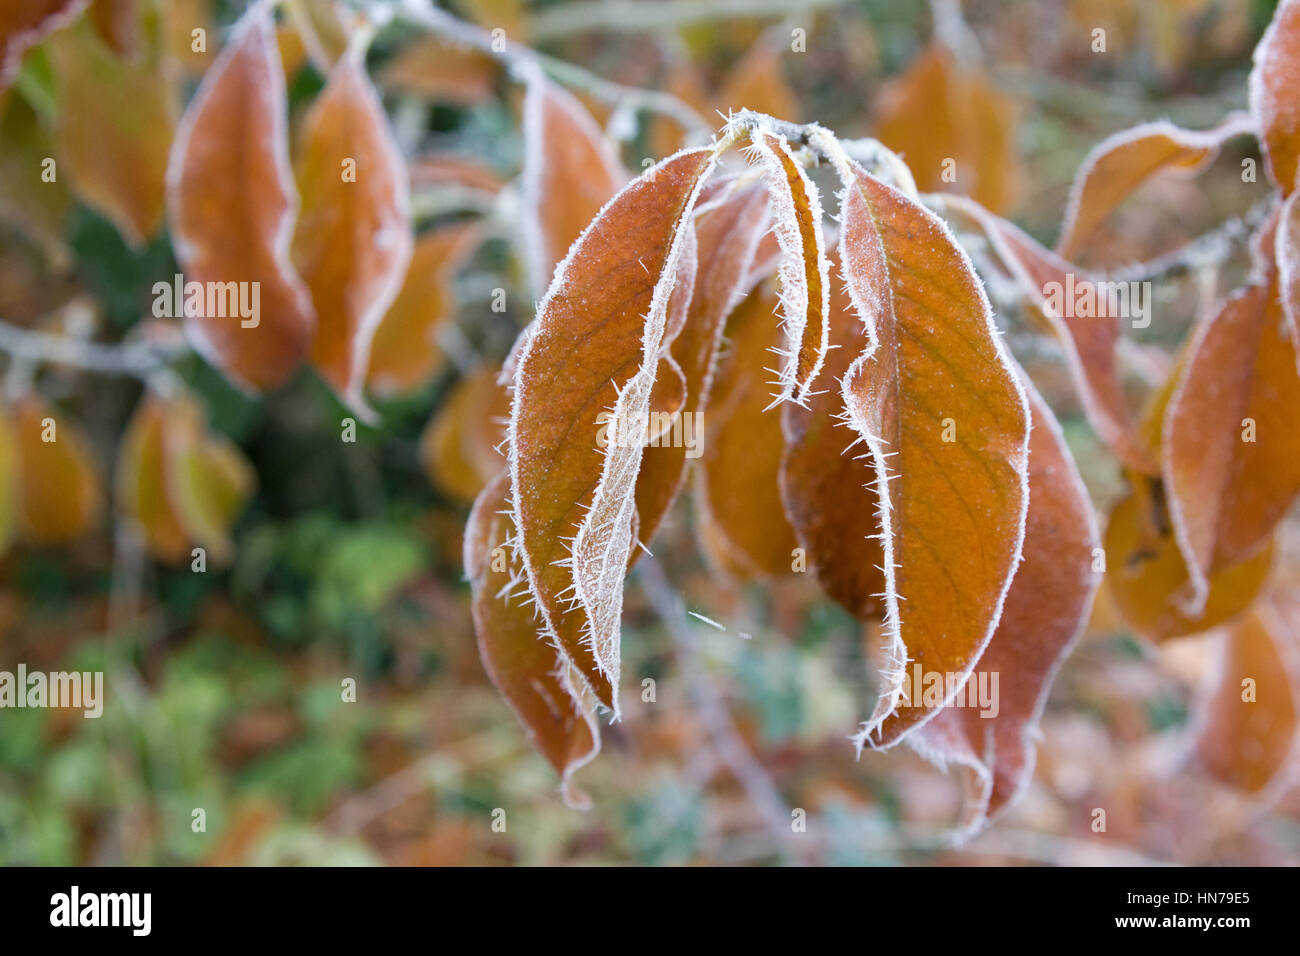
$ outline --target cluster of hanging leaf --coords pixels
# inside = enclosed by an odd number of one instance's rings
[[[1017,178],[1001,97],[937,45],[883,96],[878,134],[907,157],[791,121],[794,102],[771,81],[775,51],[766,38],[720,94],[693,82],[674,93],[698,105],[744,103],[779,113],[736,112],[709,145],[687,146],[633,178],[583,103],[534,70],[525,77],[519,251],[540,302],[502,367],[464,373],[427,428],[420,452],[436,484],[469,503],[464,559],[482,663],[576,806],[588,802],[571,777],[600,750],[597,716],[620,714],[620,625],[625,577],[690,479],[699,548],[718,575],[743,580],[788,575],[803,560],[826,594],[865,624],[878,685],[854,740],[861,751],[907,742],[933,761],[964,767],[970,789],[962,826],[971,833],[1014,801],[1033,772],[1037,723],[1058,667],[1083,629],[1102,581],[1135,633],[1156,642],[1230,623],[1227,657],[1199,756],[1216,776],[1255,793],[1274,784],[1296,741],[1296,601],[1269,586],[1275,530],[1300,490],[1300,434],[1288,419],[1300,402],[1300,209],[1295,188],[1300,151],[1300,0],[1285,0],[1256,54],[1248,112],[1204,133],[1148,123],[1100,143],[1079,170],[1055,252],[1000,217]],[[183,318],[195,349],[242,389],[275,389],[309,363],[358,417],[373,417],[369,401],[425,385],[445,360],[437,336],[454,310],[453,274],[482,238],[473,225],[441,225],[414,236],[410,185],[448,183],[494,196],[504,183],[463,156],[404,160],[364,65],[364,33],[336,20],[298,34],[275,19],[270,0],[253,3],[214,56],[185,61],[203,80],[182,113],[152,54],[128,51],[101,18],[76,20],[84,1],[25,4],[2,29],[4,82],[25,50],[47,37],[61,108],[53,137],[73,191],[137,244],[167,225],[187,281],[258,283],[261,315],[252,325],[198,311]],[[1048,291],[1097,281],[1082,267],[1106,219],[1154,173],[1203,169],[1235,135],[1258,137],[1279,202],[1253,241],[1254,274],[1192,333],[1164,383],[1135,414],[1120,383],[1121,320],[1116,314],[1081,314]],[[145,394],[120,447],[115,496],[160,561],[185,561],[195,546],[227,556],[229,529],[255,479],[237,449],[207,433],[198,403],[169,381]],[[75,538],[98,518],[101,494],[76,429],[31,395],[13,398],[0,419],[0,538],[50,542]],[[952,228],[982,236],[1000,281],[1011,281],[1062,352],[1091,427],[1122,464],[1130,489],[1102,530],[1053,413],[1002,341],[984,285]],[[386,64],[385,83],[464,102],[487,96],[495,79],[485,57],[432,42],[413,44]],[[304,37],[330,71],[290,143],[284,60],[303,56]],[[1000,708],[993,719],[954,703],[979,671],[1000,675]],[[968,168],[967,195],[929,194],[949,158]],[[938,109],[928,136],[914,142],[902,116]],[[841,189],[824,198],[808,171],[826,165]],[[683,142],[667,120],[650,131],[666,153]],[[698,454],[666,431],[699,421]],[[915,672],[946,677],[938,694],[916,694]],[[1244,709],[1237,690],[1245,674],[1258,681],[1258,703]],[[104,93],[136,104],[130,112],[99,103]]]
[[[1300,124],[1293,65],[1300,61],[1300,3],[1284,3],[1257,54],[1249,115],[1233,115],[1207,133],[1150,123],[1103,141],[1082,164],[1056,251],[1046,249],[988,208],[1004,204],[1006,184],[995,165],[974,177],[979,198],[919,195],[911,172],[941,168],[910,149],[911,171],[881,149],[865,153],[816,125],[795,127],[755,114],[736,114],[710,146],[680,151],[619,189],[601,138],[569,96],[536,80],[527,95],[535,270],[555,270],[533,323],[522,333],[499,381],[511,393],[505,460],[477,498],[467,529],[465,557],[482,660],[538,747],[561,774],[566,800],[586,803],[570,777],[600,749],[596,712],[619,713],[622,582],[693,469],[699,546],[717,573],[745,580],[788,574],[800,553],[826,593],[867,624],[879,686],[855,743],[874,750],[906,741],[932,761],[964,767],[969,788],[962,828],[973,833],[1017,799],[1033,771],[1037,722],[1057,669],[1084,628],[1102,579],[1134,632],[1155,642],[1234,622],[1200,757],[1214,775],[1253,792],[1277,781],[1296,740],[1294,605],[1281,591],[1266,594],[1276,528],[1300,490],[1300,434],[1286,422],[1300,397],[1296,353],[1300,220],[1294,193]],[[1132,413],[1119,376],[1121,317],[1113,310],[1079,310],[1049,292],[1100,281],[1082,267],[1100,225],[1156,172],[1203,169],[1230,136],[1258,135],[1280,203],[1254,240],[1256,266],[1246,285],[1203,320],[1141,415]],[[1013,280],[1062,350],[1090,425],[1123,465],[1130,494],[1112,509],[1104,535],[1054,415],[1004,345],[972,262],[934,209],[984,236],[1002,278]],[[972,102],[950,116],[954,142],[1003,125],[978,121],[1000,104],[938,52],[923,57],[895,93],[898,111],[954,102],[927,89],[956,83]],[[704,413],[703,454],[696,463],[641,424]],[[1000,675],[1000,708],[995,718],[954,704],[976,671]],[[576,238],[575,205],[558,201],[573,183],[606,184],[603,206]],[[807,167],[829,162],[842,185],[832,231]],[[949,678],[937,695],[917,697],[916,670]],[[602,441],[597,422],[641,441]],[[1243,705],[1242,678],[1261,684]]]

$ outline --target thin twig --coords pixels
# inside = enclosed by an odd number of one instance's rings
[[[60,364],[101,373],[133,376],[145,380],[152,378],[179,352],[176,347],[140,342],[132,342],[110,345],[95,343],[55,334],[25,329],[0,320],[0,351],[27,362]]]
[[[1133,281],[1163,278],[1172,278],[1225,262],[1233,255],[1235,247],[1247,241],[1267,218],[1272,209],[1273,199],[1267,199],[1257,203],[1241,217],[1230,219],[1215,228],[1167,254],[1113,272],[1107,278],[1118,281]]]
[[[539,42],[590,32],[626,33],[665,32],[702,22],[737,18],[752,19],[771,17],[781,18],[843,4],[844,0],[581,0],[539,11],[529,19],[530,35]]]
[[[403,0],[396,13],[455,43],[475,49],[500,61],[525,80],[530,71],[540,70],[564,85],[575,87],[597,98],[613,104],[657,113],[671,118],[688,130],[701,133],[712,132],[713,126],[681,99],[666,92],[641,89],[607,80],[585,69],[538,52],[514,40],[499,41],[488,31],[459,19],[436,7],[428,0]]]

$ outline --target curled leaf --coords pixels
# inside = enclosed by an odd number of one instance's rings
[[[253,470],[236,446],[205,431],[203,411],[192,397],[182,394],[165,398],[148,394],[137,408],[123,438],[116,479],[119,510],[136,523],[151,554],[163,562],[178,563],[188,559],[194,546],[201,546],[214,561],[228,561],[233,550],[227,531],[251,492],[256,479]]]
[[[789,402],[781,409],[785,445],[780,468],[781,497],[799,543],[808,556],[808,565],[827,594],[861,619],[881,612],[884,587],[884,555],[876,526],[877,500],[871,485],[875,473],[861,450],[853,450],[860,441],[843,417],[844,407],[839,384],[859,352],[862,331],[846,292],[838,290],[831,297],[829,345],[826,362],[805,408]]]
[[[509,514],[509,474],[503,470],[478,496],[466,527],[464,564],[473,592],[472,609],[480,654],[485,670],[526,730],[533,744],[561,775],[562,793],[567,804],[580,808],[590,807],[590,799],[571,784],[572,773],[595,757],[600,748],[599,732],[594,716],[594,703],[582,688],[582,680],[564,654],[539,634],[532,610],[525,603],[526,584],[518,563],[516,531]]]
[[[696,219],[699,272],[682,329],[671,342],[671,356],[681,374],[686,389],[679,416],[668,424],[670,440],[656,442],[645,449],[636,489],[640,537],[648,543],[679,492],[689,461],[700,458],[705,437],[705,421],[723,329],[739,294],[746,286],[750,264],[767,219],[768,204],[765,192],[758,187],[742,187],[699,209]]]
[[[307,289],[289,262],[288,250],[298,203],[287,161],[286,96],[269,6],[257,2],[240,21],[185,112],[172,149],[167,178],[170,225],[177,259],[190,280],[226,290],[241,282],[258,294],[257,316],[185,312],[187,329],[201,354],[237,383],[260,388],[278,387],[292,375],[306,356],[316,319]]]
[[[361,47],[354,47],[335,64],[326,86],[306,117],[297,176],[304,203],[293,241],[293,258],[310,290],[319,325],[311,350],[312,362],[345,402],[363,415],[370,414],[362,395],[373,337],[406,276],[413,244],[406,169],[378,97],[365,71]]]
[[[1117,345],[1121,338],[1119,309],[1112,307],[1109,287],[1042,246],[1010,222],[992,215],[977,204],[956,198],[948,201],[950,206],[972,217],[983,229],[1000,260],[1049,324],[1065,351],[1068,367],[1088,420],[1097,434],[1128,466],[1143,473],[1154,474],[1159,466],[1137,435],[1118,374]],[[1091,302],[1088,308],[1076,307],[1080,302]]]
[[[785,139],[758,129],[751,136],[754,153],[765,171],[771,196],[775,232],[782,254],[780,267],[782,324],[785,331],[787,360],[781,367],[779,399],[805,402],[821,369],[828,346],[829,268],[822,226],[822,211],[818,191],[803,168],[795,159]]]
[[[1192,614],[1187,607],[1188,569],[1174,537],[1169,515],[1158,494],[1159,486],[1138,478],[1135,492],[1122,500],[1112,509],[1104,540],[1107,564],[1107,583],[1122,617],[1137,634],[1157,642],[1206,630],[1229,620],[1249,606],[1261,589],[1272,567],[1273,547],[1269,541],[1254,555],[1211,574],[1201,611]]]
[[[622,585],[636,521],[635,486],[643,451],[643,437],[674,291],[687,264],[694,280],[695,244],[692,216],[702,182],[714,163],[714,152],[703,148],[676,154],[637,178],[612,199],[578,239],[561,265],[516,355],[510,435],[511,497],[520,531],[522,559],[544,632],[569,655],[602,703],[616,712]],[[598,442],[601,429],[628,440]]]

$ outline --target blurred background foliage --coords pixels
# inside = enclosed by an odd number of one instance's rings
[[[212,430],[240,445],[257,472],[257,491],[234,527],[232,562],[200,573],[155,565],[112,520],[65,548],[15,547],[0,560],[0,668],[104,670],[109,701],[99,721],[61,710],[0,711],[0,864],[322,863],[458,864],[831,862],[1298,863],[1300,799],[1256,815],[1208,780],[1176,769],[1208,643],[1198,637],[1153,651],[1126,634],[1102,595],[1091,631],[1066,665],[1048,705],[1037,777],[1028,797],[994,830],[959,851],[942,841],[961,799],[959,785],[905,750],[855,759],[847,739],[872,699],[859,626],[798,578],[736,589],[710,577],[691,538],[690,501],[681,501],[654,548],[689,607],[727,626],[688,625],[696,647],[687,667],[638,585],[631,585],[623,640],[629,700],[623,722],[605,729],[605,753],[581,774],[597,805],[585,815],[563,807],[553,777],[484,675],[475,649],[459,547],[467,504],[430,484],[418,448],[426,423],[476,361],[449,361],[423,389],[379,406],[380,424],[339,440],[344,409],[310,370],[284,389],[253,400],[192,355],[175,369],[206,406]],[[1091,145],[1115,130],[1162,116],[1198,129],[1243,106],[1251,51],[1273,11],[1269,0],[970,0],[963,8],[992,83],[1015,103],[1016,202],[1007,211],[1043,242],[1054,239],[1074,170]],[[589,31],[535,40],[538,48],[630,85],[669,88],[682,62],[714,89],[768,29],[807,28],[807,50],[775,61],[799,115],[851,136],[871,133],[876,98],[928,46],[933,21],[927,4],[847,0],[779,20],[731,17],[645,35]],[[151,284],[177,271],[166,235],[134,249],[103,216],[70,197],[53,233],[42,234],[8,202],[0,229],[0,318],[35,327],[73,297],[92,305],[94,337],[118,340],[148,315]],[[500,78],[496,96],[466,104],[385,89],[387,103],[415,153],[471,155],[506,177],[517,174],[520,154],[515,92]],[[1116,242],[1146,249],[1246,210],[1233,186],[1242,153],[1230,151],[1200,180],[1157,183],[1116,221]],[[85,429],[106,483],[127,419],[142,391],[136,381],[51,366],[38,369],[36,388]],[[457,326],[469,355],[497,363],[530,315],[517,294],[506,313],[490,313],[480,292],[516,269],[499,237],[488,241],[459,273]],[[718,758],[719,728],[693,690],[693,674],[729,706],[728,726],[764,768],[787,807],[807,810],[809,830],[792,845]],[[1086,429],[1055,357],[1046,354],[1032,370],[1062,417],[1075,454],[1098,502],[1114,498],[1119,473]],[[43,48],[30,53],[4,105],[4,125],[41,122],[58,108]],[[470,1],[450,5],[463,16],[529,35],[529,22],[566,4]],[[369,57],[375,76],[412,37],[412,27],[394,24],[381,33]],[[303,58],[289,85],[294,116],[319,92],[324,78]],[[218,31],[234,22],[242,3],[192,3]],[[648,122],[623,149],[630,169],[655,152]],[[1169,310],[1193,319],[1197,290],[1177,286]],[[1095,24],[1108,27],[1109,54],[1092,55],[1087,38]],[[1108,807],[1108,832],[1091,832],[1091,808]],[[1186,329],[1164,325],[1150,333],[1177,340]],[[506,832],[493,832],[493,809],[506,810]],[[191,829],[195,807],[206,811],[206,832]],[[356,680],[356,702],[341,700],[345,679]],[[653,704],[638,691],[653,679]]]

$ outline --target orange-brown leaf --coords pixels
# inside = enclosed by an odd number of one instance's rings
[[[1072,185],[1062,232],[1057,244],[1057,252],[1068,260],[1077,258],[1112,212],[1153,175],[1163,171],[1174,171],[1191,176],[1213,162],[1225,140],[1250,131],[1249,117],[1234,114],[1213,130],[1201,131],[1183,129],[1163,120],[1134,127],[1112,135],[1095,146],[1084,159]]]
[[[503,454],[498,449],[505,437],[505,426],[510,416],[510,402],[506,388],[498,383],[496,369],[484,366],[456,383],[431,420],[421,439],[421,459],[427,474],[441,491],[470,504],[485,486],[505,465]]]
[[[1033,419],[1029,455],[1029,502],[1022,562],[1013,579],[998,626],[960,698],[961,707],[948,707],[911,739],[917,750],[942,764],[952,760],[969,768],[968,798],[961,822],[966,834],[974,833],[1016,801],[1032,776],[1036,757],[1037,725],[1057,670],[1088,622],[1090,605],[1103,575],[1093,570],[1093,550],[1099,546],[1099,535],[1090,500],[1053,413],[1025,377]]]
[[[149,552],[161,561],[179,562],[186,554],[190,540],[170,504],[168,492],[164,402],[148,395],[135,410],[122,438],[115,481],[118,509],[135,523]]]
[[[525,226],[531,279],[538,294],[551,282],[553,271],[588,224],[628,179],[612,145],[583,105],[571,94],[539,75],[529,83],[523,109],[523,133],[527,151],[523,176]]]
[[[1266,161],[1272,179],[1286,195],[1295,188],[1300,155],[1300,104],[1295,96],[1300,84],[1300,1],[1284,0],[1278,4],[1274,17],[1254,53],[1254,63],[1249,82],[1251,111],[1260,134]]]
[[[866,444],[874,468],[886,569],[884,670],[877,707],[857,737],[859,745],[890,746],[939,710],[925,706],[898,710],[905,662],[961,680],[969,674],[992,635],[1021,552],[1028,499],[1027,468],[1030,415],[1024,390],[999,337],[987,298],[969,260],[941,220],[902,193],[842,159],[841,264],[854,307],[867,328],[867,347],[844,376],[842,392],[851,423]]]
[[[54,37],[49,47],[58,90],[59,106],[54,138],[57,157],[67,172],[69,184],[84,202],[103,213],[129,242],[137,245],[149,239],[162,223],[165,209],[165,179],[175,123],[173,86],[155,64],[124,62],[107,49],[85,24]]]
[[[571,775],[599,752],[600,739],[591,701],[586,699],[571,662],[538,632],[532,608],[525,603],[525,585],[514,548],[516,531],[509,514],[509,474],[503,470],[478,496],[466,527],[464,564],[473,592],[472,609],[480,654],[487,673],[527,731],[531,741],[561,776],[564,799],[574,807],[590,806],[589,797],[572,787]]]
[[[20,503],[19,534],[24,541],[39,545],[66,543],[89,531],[99,520],[102,498],[98,477],[85,438],[71,421],[46,406],[40,399],[29,395],[18,400],[13,407],[14,427],[18,438]]]
[[[682,330],[671,343],[671,354],[681,372],[686,388],[681,423],[673,423],[680,433],[680,440],[661,442],[645,449],[636,489],[640,536],[647,545],[680,490],[689,461],[700,457],[704,435],[703,409],[707,409],[723,328],[739,293],[744,289],[756,245],[766,223],[768,204],[764,190],[749,186],[717,200],[698,212],[696,226],[699,262],[699,273]]]
[[[781,336],[773,319],[777,303],[775,291],[769,286],[754,291],[736,307],[727,325],[726,340],[704,414],[703,453],[697,473],[697,520],[701,526],[701,543],[706,557],[718,570],[742,579],[789,574],[792,569],[793,553],[798,544],[782,506],[779,479],[783,442],[780,411],[771,408],[772,351],[780,346]]]
[[[437,228],[421,236],[415,243],[403,285],[376,330],[369,356],[368,384],[377,393],[388,396],[412,390],[426,384],[443,364],[444,356],[437,337],[444,324],[454,319],[456,310],[454,279],[455,270],[477,241],[478,231],[473,225],[456,224]]]
[[[500,73],[499,65],[490,57],[482,52],[452,45],[435,38],[426,38],[414,42],[402,48],[385,66],[380,75],[381,85],[425,98],[468,106],[472,106],[489,98]]]
[[[124,436],[116,476],[118,506],[121,512],[136,523],[151,554],[163,562],[175,563],[188,559],[192,547],[201,545],[214,561],[228,561],[232,550],[228,528],[247,499],[256,480],[251,467],[235,445],[206,431],[202,409],[191,396],[179,394],[167,397],[147,395],[136,410]]]
[[[188,107],[177,134],[168,171],[168,200],[171,231],[179,262],[189,280],[206,283],[256,282],[260,299],[260,315],[255,325],[236,317],[187,315],[187,327],[201,353],[232,379],[244,385],[266,388],[280,385],[292,375],[306,355],[316,320],[307,289],[289,262],[288,252],[297,200],[287,162],[286,95],[269,9],[256,3],[241,20]]]
[[[21,519],[21,452],[18,432],[8,410],[0,406],[0,555],[7,551],[18,532]]]
[[[1145,479],[1137,478],[1139,493],[1126,497],[1112,509],[1104,540],[1107,562],[1107,584],[1122,617],[1136,633],[1154,642],[1207,630],[1229,620],[1250,605],[1264,584],[1272,565],[1273,547],[1268,542],[1254,555],[1210,575],[1203,610],[1190,614],[1186,606],[1190,576],[1173,534],[1169,516],[1154,487]]]
[[[1097,434],[1130,468],[1153,475],[1159,466],[1137,435],[1119,378],[1116,348],[1121,336],[1118,315],[1112,313],[1107,295],[1097,279],[1044,248],[1012,223],[992,215],[975,203],[952,199],[949,204],[978,221],[1000,260],[1053,330],[1065,351],[1067,364],[1088,420]],[[1097,308],[1077,309],[1074,303],[1090,294]]]
[[[876,135],[886,146],[904,156],[921,191],[953,191],[964,193],[995,212],[1003,212],[1013,203],[1020,176],[1015,134],[1015,104],[991,86],[983,74],[960,68],[949,51],[936,43],[914,61],[906,72],[886,86],[877,98]]]
[[[1190,575],[1189,613],[1195,615],[1207,596],[1211,574],[1252,556],[1269,537],[1300,490],[1300,433],[1294,426],[1294,410],[1300,406],[1300,381],[1294,344],[1284,325],[1276,281],[1266,285],[1251,284],[1235,294],[1197,330],[1167,408],[1163,436],[1163,476],[1175,535]]]
[[[774,229],[782,254],[780,267],[782,324],[786,335],[786,361],[781,365],[779,398],[805,402],[823,364],[828,346],[829,270],[822,224],[822,210],[818,192],[802,167],[795,159],[786,140],[758,129],[752,133],[753,147],[765,172],[771,193]]]
[[[7,88],[17,71],[27,50],[52,32],[71,22],[87,4],[87,0],[13,0],[0,5],[0,90]]]
[[[616,711],[622,583],[632,544],[632,525],[636,519],[635,482],[644,448],[638,440],[598,443],[599,429],[608,427],[615,436],[638,434],[635,423],[645,422],[669,317],[669,307],[684,258],[694,264],[693,211],[702,179],[713,166],[712,150],[686,150],[647,171],[622,190],[583,233],[560,265],[513,364],[515,389],[510,430],[511,496],[520,530],[522,557],[544,630],[571,657],[602,703]],[[605,426],[599,422],[612,408],[614,418]]]
[[[406,169],[379,99],[366,73],[360,47],[353,47],[332,69],[329,80],[305,119],[297,179],[304,200],[293,243],[293,258],[310,290],[319,325],[311,349],[312,362],[346,404],[363,414],[368,414],[363,392],[372,340],[388,308],[398,294],[411,257],[413,241]]]
[[[781,496],[800,545],[808,555],[808,566],[826,593],[859,618],[880,613],[885,586],[884,557],[877,526],[878,499],[871,487],[875,473],[859,445],[856,433],[843,421],[844,404],[838,385],[860,350],[863,332],[847,294],[839,285],[831,298],[829,350],[827,360],[805,408],[790,402],[782,408],[785,445],[780,471]]]
[[[1198,760],[1213,776],[1229,785],[1257,795],[1276,784],[1279,795],[1294,782],[1290,772],[1295,765],[1300,709],[1300,645],[1296,644],[1300,626],[1300,609],[1293,595],[1277,594],[1262,600],[1227,631],[1217,683],[1208,700],[1197,745]]]

